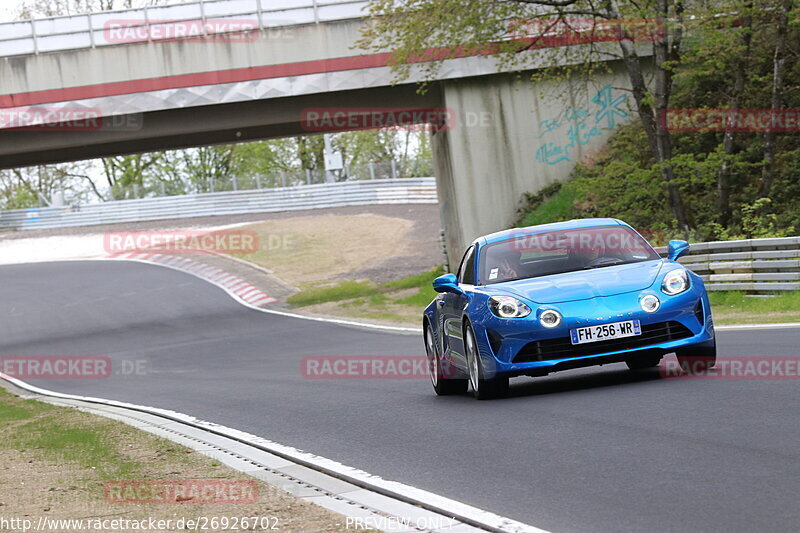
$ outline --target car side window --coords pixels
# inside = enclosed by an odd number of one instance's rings
[[[471,285],[475,285],[475,273],[474,275],[475,267],[475,247],[473,244],[467,251],[460,266],[458,276],[459,283]]]

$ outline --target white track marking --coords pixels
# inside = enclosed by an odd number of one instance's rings
[[[428,510],[447,516],[451,516],[468,524],[478,525],[488,530],[509,533],[548,533],[547,531],[408,485],[384,479],[366,472],[320,456],[312,454],[244,432],[209,422],[175,411],[104,399],[56,392],[34,386],[0,372],[0,378],[5,380],[24,390],[49,397],[76,400],[143,412],[170,419],[255,446],[288,460],[399,500],[418,505]]]

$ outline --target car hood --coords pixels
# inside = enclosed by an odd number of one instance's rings
[[[663,265],[662,261],[655,260],[638,263],[585,270],[497,284],[489,287],[505,293],[513,294],[540,304],[553,304],[563,302],[589,299],[597,297],[609,296],[646,289],[654,283]]]

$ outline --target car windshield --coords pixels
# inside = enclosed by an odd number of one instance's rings
[[[616,225],[517,235],[505,240],[484,246],[480,252],[479,283],[485,285],[516,280],[659,259],[660,257],[640,235],[629,227]]]

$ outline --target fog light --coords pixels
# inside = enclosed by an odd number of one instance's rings
[[[556,327],[561,324],[562,320],[561,314],[557,311],[549,309],[542,312],[539,318],[540,322],[544,327],[548,328],[552,328]]]
[[[652,313],[658,310],[660,306],[660,301],[656,295],[648,294],[641,298],[640,301],[641,308],[648,313]]]

